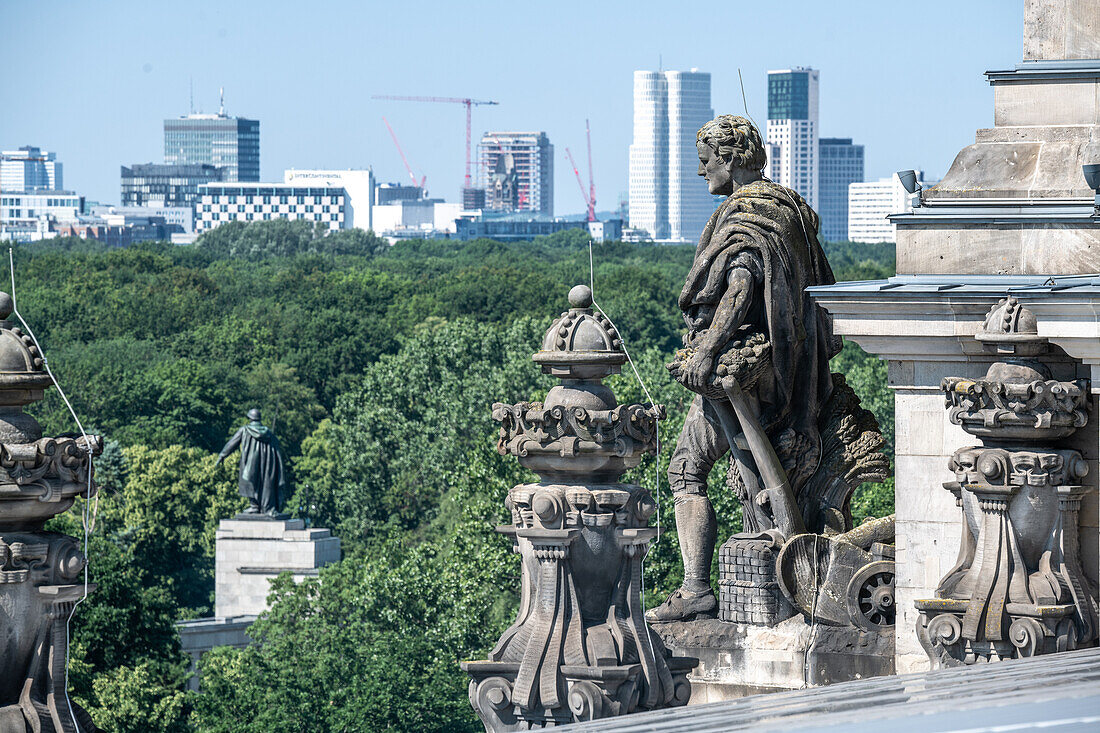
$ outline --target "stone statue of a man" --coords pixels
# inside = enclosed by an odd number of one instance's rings
[[[239,447],[241,452],[239,475],[239,494],[249,500],[250,506],[246,509],[245,514],[266,514],[273,517],[280,512],[286,502],[286,477],[279,443],[273,431],[261,423],[261,411],[253,407],[247,414],[249,423],[238,430],[222,449],[217,460],[219,464]]]
[[[688,329],[684,349],[669,367],[675,379],[696,393],[671,460],[669,477],[675,500],[676,525],[684,566],[684,585],[646,617],[655,622],[715,617],[717,604],[709,579],[717,531],[716,517],[707,493],[707,478],[716,460],[731,452],[729,483],[742,503],[745,532],[786,534],[776,499],[786,498],[788,509],[821,460],[818,416],[833,387],[827,362],[839,349],[826,314],[805,294],[806,287],[834,283],[833,275],[817,238],[818,216],[797,193],[762,177],[767,157],[758,129],[743,117],[723,115],[705,124],[698,133],[699,175],[705,177],[711,194],[727,195],[706,225],[679,301]],[[769,350],[767,363],[742,384],[729,383],[742,356],[763,345]],[[802,527],[800,518],[787,511],[787,526]],[[768,496],[767,489],[786,483],[782,495]]]

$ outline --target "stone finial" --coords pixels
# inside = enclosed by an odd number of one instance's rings
[[[592,310],[593,299],[591,289],[585,285],[577,285],[570,290],[568,297],[571,308],[554,321],[544,338],[541,350],[532,356],[535,362],[541,365],[544,372],[560,378],[581,379],[599,379],[618,372],[620,367],[626,360],[622,339],[617,330],[603,314]]]
[[[76,539],[42,529],[49,518],[69,509],[78,495],[92,496],[96,489],[91,479],[91,458],[103,449],[99,436],[43,438],[41,426],[21,408],[42,399],[44,389],[53,384],[42,356],[30,335],[6,320],[14,311],[14,302],[7,293],[0,293],[0,344],[0,731],[64,730],[70,733],[88,733],[97,729],[85,711],[67,698],[65,667],[55,660],[66,658],[68,641],[64,626],[75,605],[96,587],[81,579],[87,561]]]
[[[951,421],[984,442],[956,450],[948,465],[957,480],[945,483],[964,515],[958,563],[940,581],[935,598],[917,600],[919,639],[934,666],[953,666],[1069,650],[1094,642],[1099,626],[1097,603],[1088,591],[1080,563],[1078,516],[1082,498],[1092,489],[1082,483],[1089,467],[1082,454],[1062,442],[1088,422],[1088,386],[1085,380],[1057,381],[1037,358],[1045,349],[1033,314],[1010,296],[994,305],[976,337],[1008,357],[991,365],[984,377],[976,380],[948,376],[942,382]]]
[[[1032,312],[1021,304],[1016,297],[1010,296],[1001,300],[991,308],[975,337],[988,351],[1020,357],[1034,357],[1047,351],[1047,341],[1038,334],[1036,318]]]
[[[619,334],[603,313],[593,313],[591,288],[580,284],[569,292],[570,309],[553,322],[534,361],[563,382],[551,388],[544,401],[493,405],[493,418],[502,424],[497,449],[538,474],[541,481],[512,487],[506,501],[513,523],[497,530],[512,537],[522,561],[521,605],[515,623],[507,630],[486,659],[461,664],[471,677],[470,701],[489,732],[536,730],[633,712],[685,704],[691,692],[686,673],[698,663],[694,658],[671,656],[645,624],[641,599],[641,560],[658,530],[647,525],[657,506],[647,489],[619,481],[627,469],[637,466],[643,454],[655,452],[657,421],[664,415],[661,405],[640,404],[620,405],[601,379],[615,372],[626,359]]]

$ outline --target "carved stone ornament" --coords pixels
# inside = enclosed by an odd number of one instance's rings
[[[608,320],[592,310],[591,290],[579,285],[568,294],[572,308],[555,321],[534,360],[563,383],[552,388],[543,403],[495,404],[492,414],[502,424],[498,448],[538,474],[541,482],[511,488],[506,500],[513,523],[497,530],[512,538],[521,562],[520,606],[515,623],[501,637],[486,660],[463,662],[462,667],[471,676],[470,701],[489,732],[531,730],[687,703],[691,691],[686,676],[698,660],[671,656],[645,623],[641,601],[642,559],[657,530],[647,525],[657,506],[648,490],[618,481],[624,471],[639,464],[643,453],[655,451],[657,420],[664,415],[661,405],[617,405],[614,395],[600,380],[618,371],[626,359],[621,340]]]
[[[42,529],[46,520],[68,509],[78,495],[94,496],[95,486],[90,479],[91,457],[102,449],[100,438],[43,438],[40,425],[21,408],[41,399],[44,389],[52,384],[33,340],[6,321],[0,324],[0,733],[37,733],[44,731],[87,733],[97,730],[86,712],[69,699],[65,684],[68,646],[67,624],[76,603],[95,587],[82,581],[86,560],[76,539]],[[12,312],[11,298],[0,292],[0,318],[7,318]]]
[[[1091,489],[1079,485],[1089,468],[1081,453],[1056,444],[1087,423],[1087,383],[1083,380],[1064,382],[1051,379],[1048,368],[1037,359],[1046,352],[1046,343],[1038,337],[1034,316],[1011,296],[994,306],[976,338],[1006,359],[994,363],[980,381],[948,377],[942,383],[951,420],[987,443],[957,450],[948,463],[957,480],[943,484],[954,495],[963,515],[960,550],[956,565],[941,579],[934,599],[918,600],[918,635],[934,666],[948,667],[1069,650],[1094,641],[1098,630],[1097,606],[1080,566],[1078,515],[1082,497]]]

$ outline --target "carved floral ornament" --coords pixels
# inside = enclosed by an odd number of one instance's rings
[[[39,500],[45,502],[52,501],[56,492],[86,491],[88,483],[88,473],[91,467],[90,456],[99,453],[103,447],[100,436],[89,436],[92,450],[88,450],[84,438],[43,438],[31,444],[0,444],[0,502],[6,495],[25,496],[28,488],[40,490]]]
[[[942,383],[951,422],[966,428],[974,428],[974,435],[984,435],[986,431],[1007,428],[1032,428],[1048,432],[1047,438],[1061,437],[1085,425],[1087,421],[1087,389],[1085,380],[1066,382],[1047,380],[1016,383],[948,377]]]
[[[530,451],[556,451],[562,456],[572,455],[582,451],[611,450],[615,455],[624,456],[655,450],[657,421],[665,416],[663,406],[639,405],[621,405],[609,410],[591,410],[578,406],[554,406],[546,410],[540,402],[531,403],[523,402],[512,405],[497,403],[493,405],[493,419],[501,423],[497,452],[525,457]]]

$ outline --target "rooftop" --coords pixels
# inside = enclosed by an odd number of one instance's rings
[[[561,731],[622,731],[664,733],[702,733],[750,730],[810,733],[817,731],[931,733],[942,731],[1001,732],[1040,729],[1054,733],[1100,730],[1100,649],[1091,649],[959,668],[846,682],[812,689],[752,696],[725,702],[661,710],[564,727]]]

